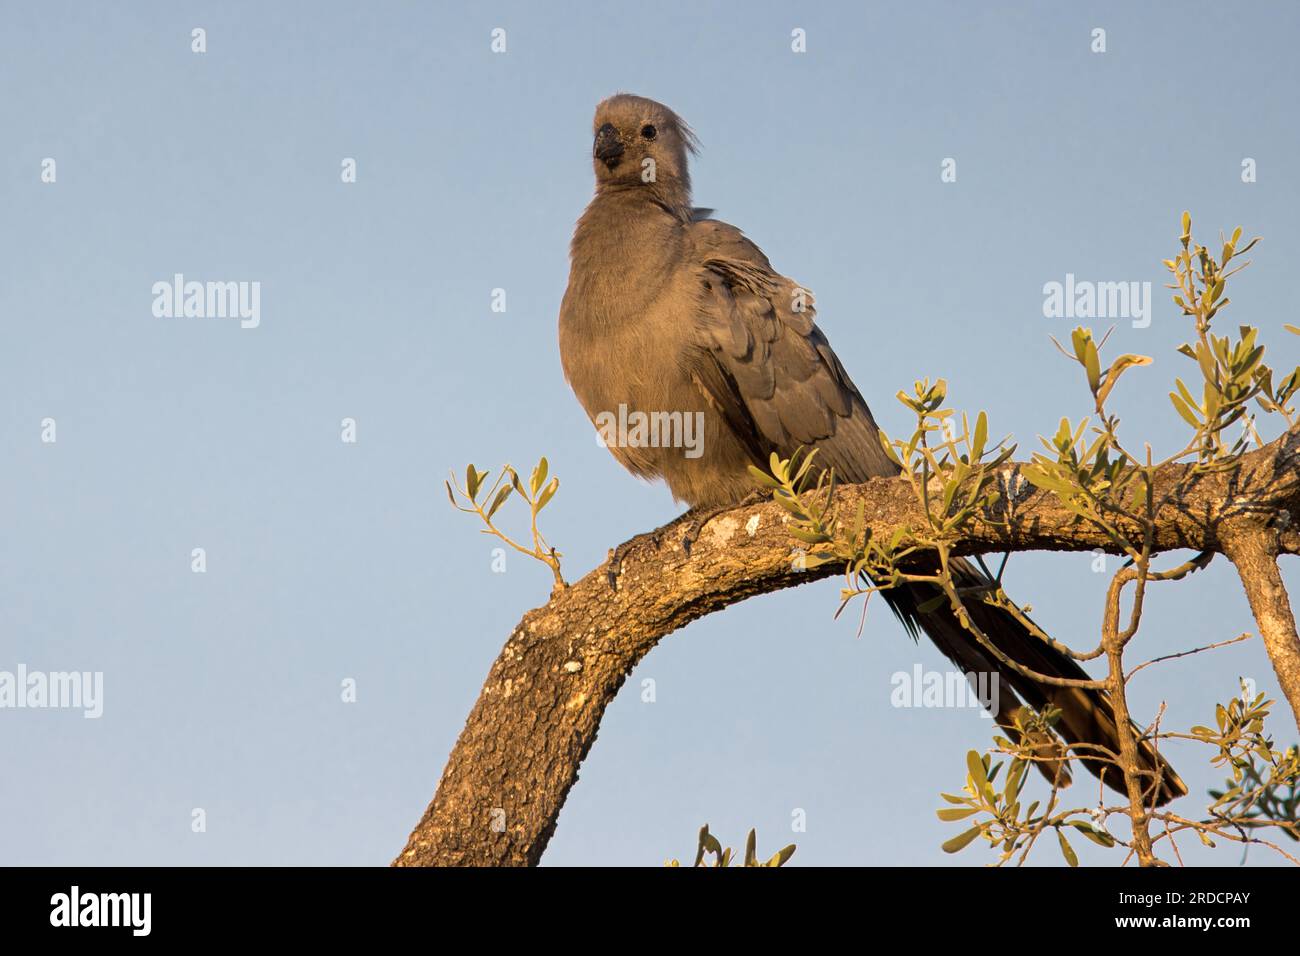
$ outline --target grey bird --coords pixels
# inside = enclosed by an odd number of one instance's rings
[[[564,373],[592,422],[605,429],[619,415],[670,413],[704,424],[700,454],[693,458],[667,441],[605,441],[617,460],[638,477],[664,480],[674,496],[703,518],[755,494],[750,464],[766,470],[771,452],[788,459],[801,449],[816,449],[818,467],[833,468],[838,481],[855,483],[900,471],[884,452],[872,413],[816,323],[810,297],[796,283],[775,271],[762,251],[737,229],[692,206],[688,156],[697,152],[696,136],[672,110],[648,98],[620,93],[598,104],[594,120],[595,195],[578,222],[571,245],[571,271],[559,318],[559,343]],[[922,632],[965,673],[998,674],[995,721],[1015,738],[1017,715],[1025,703],[1039,713],[1050,704],[1062,711],[1053,729],[1079,755],[1120,752],[1114,711],[1105,691],[1053,686],[1023,676],[987,652],[944,603],[932,610],[936,589],[919,583],[881,592],[914,639]],[[1058,678],[1087,679],[1079,663],[1036,636],[1006,611],[972,600],[970,615],[1002,654],[1035,672]],[[1185,785],[1149,741],[1137,743],[1148,799],[1160,805],[1187,792]],[[1038,765],[1050,780],[1061,770],[1059,741],[1038,734],[1029,742],[1041,756]],[[1120,793],[1127,792],[1117,767],[1085,759],[1083,765]],[[955,566],[963,584],[975,586],[989,581],[976,566],[960,560]]]

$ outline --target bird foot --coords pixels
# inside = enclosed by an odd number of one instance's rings
[[[739,508],[759,503],[767,499],[767,492],[760,489],[751,490],[742,500],[725,505],[709,508],[692,509],[688,514],[692,519],[682,540],[682,545],[686,555],[690,556],[692,548],[708,521],[720,514]]]
[[[680,518],[652,531],[638,535],[610,550],[608,559],[607,578],[611,590],[618,591],[618,579],[622,571],[622,564],[627,555],[634,547],[643,542],[649,543],[656,551],[661,548],[668,529],[686,518],[691,518],[682,540],[682,547],[688,557],[703,528],[713,517],[736,508],[759,503],[767,499],[767,492],[756,488],[739,501],[716,507],[692,509]]]
[[[618,591],[618,578],[621,574],[623,561],[632,548],[642,542],[649,542],[656,550],[660,548],[667,525],[652,531],[638,535],[620,544],[609,552],[607,575],[607,580],[611,590]]]

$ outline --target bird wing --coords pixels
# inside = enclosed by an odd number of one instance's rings
[[[765,468],[771,450],[787,458],[800,448],[817,447],[820,466],[833,467],[839,479],[858,483],[872,476],[894,474],[898,470],[881,449],[877,427],[866,404],[816,324],[812,295],[793,281],[775,272],[763,252],[736,227],[712,219],[688,224],[693,250],[692,266],[699,276],[695,342],[697,348],[691,370],[700,389],[756,454],[757,463]]]

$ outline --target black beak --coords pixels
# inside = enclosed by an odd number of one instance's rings
[[[611,170],[617,165],[624,151],[624,146],[617,130],[611,123],[605,123],[597,131],[594,142],[593,151],[594,157],[603,162]]]

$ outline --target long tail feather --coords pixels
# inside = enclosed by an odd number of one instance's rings
[[[881,592],[912,634],[923,631],[943,654],[966,673],[997,673],[999,682],[995,720],[1016,739],[1015,715],[1022,702],[1040,713],[1049,703],[1062,713],[1053,729],[1081,759],[1084,766],[1114,791],[1128,793],[1119,766],[1097,757],[1120,754],[1118,731],[1109,695],[1098,689],[1047,685],[1017,672],[989,653],[955,616],[946,602],[931,610],[919,610],[940,593],[931,585],[912,585]],[[1046,643],[1009,612],[973,598],[965,602],[971,619],[1001,654],[1033,672],[1056,678],[1085,679],[1089,677],[1078,662]],[[1167,760],[1160,755],[1149,740],[1138,739],[1138,759],[1147,804],[1161,805],[1186,794],[1187,788]],[[960,560],[951,562],[960,587],[972,587],[990,583],[987,577],[970,563]],[[1045,741],[1034,741],[1045,758],[1036,762],[1048,780],[1057,779],[1059,764],[1050,758],[1050,748]]]

